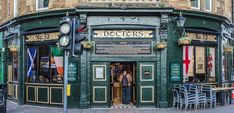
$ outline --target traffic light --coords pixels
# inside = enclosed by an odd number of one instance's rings
[[[72,49],[72,55],[75,56],[81,55],[83,52],[83,44],[80,42],[82,41],[86,38],[84,32],[85,27],[79,24],[79,21],[75,18],[73,18],[73,26],[72,30],[73,34]]]
[[[72,39],[72,33],[73,35],[72,31],[72,27],[73,25],[72,21],[68,16],[68,15],[61,20],[63,21],[60,21],[59,30],[60,33],[58,43],[60,48],[66,50],[67,50],[71,49]]]

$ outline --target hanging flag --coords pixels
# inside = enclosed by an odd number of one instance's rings
[[[195,48],[196,54],[196,74],[204,74],[207,72],[205,71],[206,69],[205,65],[206,67],[205,57],[205,48],[203,47],[197,47]]]
[[[61,50],[57,47],[51,47],[51,49],[55,63],[57,71],[59,75],[63,75],[64,71],[63,73],[64,70],[63,69],[63,51]]]
[[[34,61],[36,57],[37,49],[35,48],[29,48],[27,49],[28,55],[28,66],[27,77],[32,76],[33,75]]]
[[[184,80],[187,81],[188,81],[188,76],[193,76],[193,61],[194,63],[193,58],[193,48],[195,47],[191,46],[183,46],[183,72]]]
[[[207,67],[209,74],[210,77],[215,77],[215,48],[207,48]]]

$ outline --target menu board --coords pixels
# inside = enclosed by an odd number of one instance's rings
[[[181,64],[179,63],[170,63],[170,80],[173,81],[180,81],[181,71]]]
[[[151,41],[149,40],[142,40],[138,41],[96,41],[95,44],[95,54],[100,55],[148,55],[152,54],[151,45]]]
[[[69,63],[68,68],[68,81],[76,81],[77,71],[77,64],[75,63]]]

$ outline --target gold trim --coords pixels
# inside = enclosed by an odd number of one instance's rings
[[[63,84],[55,84],[41,83],[24,83],[27,85],[32,85],[45,86],[63,86]]]
[[[154,81],[154,65],[152,64],[140,64],[140,81]],[[142,79],[142,68],[143,66],[147,67],[145,66],[151,66],[152,68],[152,74],[151,72],[152,76],[151,79]]]
[[[63,87],[50,87],[50,104],[62,105],[63,103]],[[62,89],[62,98],[61,96],[62,100],[62,103],[52,102],[51,99],[52,95],[51,91],[52,93],[52,88],[55,89]]]
[[[154,86],[140,86],[140,91],[141,89],[140,93],[140,97],[141,103],[147,103],[154,102],[154,97],[155,99],[154,92]],[[152,93],[151,92],[152,96],[152,100],[150,101],[144,101],[142,100],[143,96],[142,98],[143,94],[142,96],[142,89],[144,88],[151,88],[152,90],[151,89]]]
[[[107,72],[106,67],[108,66],[104,65],[93,65],[93,81],[106,81],[107,77],[106,79],[107,76],[106,73],[107,75],[106,70]],[[96,67],[104,67],[104,72],[105,70],[104,75],[104,79],[96,79],[95,70],[96,72],[95,68],[96,70]]]
[[[36,94],[37,96],[36,90],[36,86],[26,86],[26,101],[29,102],[36,102]],[[35,96],[34,97],[35,101],[28,100],[28,89],[29,87],[33,87],[34,88]]]
[[[13,93],[12,91],[13,95],[12,98],[17,100],[18,98],[18,84],[12,84],[13,86]]]
[[[107,87],[105,86],[93,86],[93,103],[106,103],[107,101]],[[105,100],[103,101],[95,101],[95,89],[99,89],[97,88],[101,89],[105,89]]]
[[[49,87],[41,86],[37,86],[37,103],[44,103],[48,104],[49,102]],[[47,102],[39,101],[38,100],[38,91],[39,93],[38,88],[46,88],[47,90],[47,96],[48,94],[47,98]]]

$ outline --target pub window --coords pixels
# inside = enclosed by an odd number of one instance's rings
[[[190,0],[191,2],[191,8],[196,9],[200,9],[200,0]]]
[[[12,55],[12,60],[13,58],[12,62],[13,66],[12,64],[13,68],[12,66],[13,71],[12,69],[13,75],[13,81],[18,81],[18,76],[17,72],[18,64],[18,54],[15,52],[13,52]]]
[[[36,47],[28,47],[27,50],[28,55],[27,59],[28,63],[27,68],[27,81],[30,82],[50,83],[62,83],[63,81],[63,52],[58,47],[54,46],[38,46]]]
[[[212,7],[212,0],[205,0],[204,7],[206,11],[210,11],[211,13]]]
[[[36,10],[41,10],[48,9],[49,1],[50,0],[36,0]]]
[[[215,81],[215,48],[213,47],[192,46],[191,46],[184,46],[183,49],[183,68],[184,82],[211,82]]]

